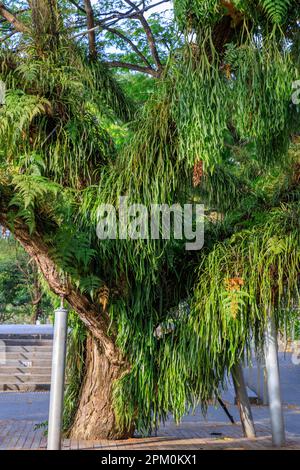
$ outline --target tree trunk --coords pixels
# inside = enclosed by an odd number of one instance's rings
[[[96,37],[94,28],[95,28],[94,14],[91,2],[91,0],[84,0],[85,9],[87,17],[87,26],[89,31],[88,35],[89,45],[89,55],[91,60],[96,60],[97,58]]]
[[[42,305],[42,293],[38,277],[38,271],[34,272],[34,277],[32,283],[32,307],[31,324],[35,324],[42,312],[41,303]]]
[[[36,304],[35,302],[33,305],[33,309],[30,321],[32,325],[33,324],[36,324],[37,321],[41,316],[43,312],[41,306],[41,300],[38,300]]]
[[[28,0],[31,8],[31,15],[36,47],[40,54],[43,55],[57,47],[59,38],[59,17],[57,0]]]
[[[237,403],[239,409],[242,427],[243,428],[244,436],[248,438],[255,438],[256,436],[253,418],[249,399],[248,397],[243,374],[243,370],[240,364],[236,364],[232,369],[232,375],[235,391]]]
[[[120,378],[124,372],[123,368],[111,364],[104,353],[98,341],[90,335],[87,341],[87,352],[85,377],[82,386],[78,407],[70,433],[71,438],[86,440],[113,439],[125,439],[132,436],[134,429],[120,429],[117,424],[115,415],[112,405],[112,393],[114,381]]]

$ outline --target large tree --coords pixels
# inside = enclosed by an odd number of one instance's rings
[[[296,189],[292,207],[276,219],[264,221],[258,215],[285,201],[287,187],[297,189],[297,181],[283,166],[297,167],[297,157],[291,162],[288,152],[297,124],[297,107],[291,103],[292,82],[298,78],[299,8],[297,2],[233,1],[175,1],[176,19],[186,38],[165,67],[161,64],[139,7],[132,1],[124,14],[136,16],[147,32],[153,61],[151,74],[159,78],[155,94],[142,111],[135,109],[115,80],[99,53],[95,31],[96,20],[91,2],[57,2],[53,0],[32,1],[19,14],[1,3],[0,10],[8,36],[17,30],[18,36],[7,38],[13,50],[1,51],[1,77],[7,88],[5,105],[0,108],[1,180],[0,223],[10,229],[39,267],[52,291],[65,299],[78,315],[89,331],[85,371],[71,433],[80,438],[118,438],[130,435],[135,427],[148,430],[171,411],[177,419],[200,400],[204,407],[216,393],[226,374],[241,357],[253,330],[259,343],[264,322],[258,307],[268,302],[279,306],[285,286],[295,296],[299,264],[299,238],[293,224],[294,239],[288,244],[288,229],[299,209]],[[200,199],[219,213],[228,214],[222,224],[211,223],[208,228],[206,250],[199,253],[188,252],[181,241],[98,240],[96,235],[97,209],[100,203],[116,204],[122,194],[135,203],[183,203]],[[71,33],[72,12],[68,23],[65,16],[68,3],[80,10],[87,22],[88,48],[80,46]],[[247,273],[253,269],[251,236],[256,232],[256,256],[262,245],[271,255],[263,266],[262,283],[247,283]],[[266,181],[277,166],[286,175],[286,186],[270,200],[253,179]],[[129,121],[134,117],[129,142],[117,150],[108,129],[117,120]],[[286,248],[274,254],[263,236],[265,226],[271,237],[280,225]],[[254,231],[244,234],[243,240],[230,237],[242,221],[252,223]],[[224,246],[213,243],[227,238],[228,258],[224,262]],[[294,268],[283,276],[283,266]],[[275,284],[268,282],[271,273]],[[157,335],[157,326],[164,332]]]

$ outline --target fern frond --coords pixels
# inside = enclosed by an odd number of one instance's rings
[[[283,23],[287,13],[289,7],[291,3],[291,0],[260,0],[260,2],[265,11],[270,19],[273,23],[278,24]]]

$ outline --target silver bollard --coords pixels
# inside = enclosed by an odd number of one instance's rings
[[[277,338],[277,333],[274,319],[270,311],[268,313],[267,325],[265,333],[265,360],[267,375],[267,383],[269,403],[271,423],[272,432],[273,446],[280,447],[285,444],[285,432],[281,396],[279,370]]]
[[[51,386],[50,393],[49,419],[48,424],[48,437],[47,450],[59,450],[61,447],[61,439],[62,419],[64,395],[65,375],[66,344],[67,338],[67,327],[68,311],[63,306],[63,300],[61,306],[61,307],[55,310],[54,333],[52,360]]]

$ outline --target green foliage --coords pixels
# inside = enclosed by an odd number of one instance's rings
[[[260,22],[264,26],[267,20],[273,24],[279,25],[286,22],[297,8],[297,0],[234,0],[230,1],[212,0],[206,0],[202,1],[196,0],[175,0],[174,3],[175,14],[181,27],[186,30],[197,29],[201,26],[206,26],[219,22],[224,14],[229,14],[235,20],[240,12],[246,19],[250,18]]]
[[[51,181],[41,176],[31,175],[15,175],[11,183],[15,185],[16,191],[15,196],[10,200],[10,205],[18,209],[16,216],[22,217],[27,224],[31,233],[33,232],[36,226],[35,219],[35,210],[42,205],[44,213],[48,215],[50,219],[53,218],[57,220],[57,211],[55,214],[55,210],[58,206],[57,195],[58,197],[59,186]]]
[[[220,5],[220,0],[206,0],[202,1],[196,0],[174,0],[174,5],[175,15],[177,20],[181,26],[185,29],[190,29],[194,26],[199,24],[208,25],[212,23],[219,17]]]
[[[67,46],[61,48],[59,53],[54,52],[42,60],[36,59],[33,49],[27,56],[15,58],[12,70],[4,65],[1,77],[6,83],[7,87],[6,105],[0,108],[0,156],[4,165],[13,165],[16,172],[20,169],[30,171],[28,167],[33,155],[39,155],[40,162],[39,169],[42,176],[52,178],[61,184],[81,188],[95,180],[102,166],[115,158],[115,149],[112,140],[107,131],[111,122],[115,122],[115,117],[128,120],[134,113],[133,104],[127,100],[118,84],[102,64],[88,64],[82,54],[74,48]],[[81,135],[80,141],[76,140],[77,135]],[[3,59],[5,65],[5,53]]]
[[[127,95],[134,101],[140,104],[144,104],[150,97],[156,88],[156,81],[148,76],[143,74],[135,74],[123,72],[117,75]]]
[[[34,308],[32,302],[34,295],[34,285],[36,282],[37,273],[28,256],[20,246],[10,237],[9,239],[0,239],[0,323],[30,323]],[[41,299],[40,312],[46,317],[49,311],[50,306],[49,298],[44,294]]]
[[[208,168],[221,163],[225,137],[228,130],[228,99],[230,90],[218,68],[217,59],[215,66],[210,67],[206,49],[209,41],[206,37],[201,46],[187,47],[185,59],[180,65],[176,65],[175,76],[176,86],[173,98],[174,119],[178,130],[178,146],[179,158],[187,160],[191,166],[198,160],[202,160]]]
[[[229,371],[238,358],[243,356],[245,349],[250,352],[250,343],[253,334],[258,349],[262,345],[266,318],[270,308],[275,315],[283,305],[287,308],[299,301],[299,266],[300,258],[299,241],[299,203],[274,209],[269,214],[264,222],[237,233],[223,243],[218,243],[200,267],[200,274],[194,297],[192,315],[189,320],[191,326],[199,337],[199,349],[194,348],[193,353],[198,355],[197,360],[209,362],[214,365],[215,372],[221,381],[225,369]],[[236,292],[228,287],[228,281],[240,281]],[[234,299],[229,295],[238,292]]]
[[[198,278],[190,295],[189,303],[192,308],[188,308],[178,317],[170,310],[152,322],[149,317],[149,330],[137,323],[133,312],[128,312],[121,303],[111,309],[111,315],[116,311],[115,318],[125,315],[120,324],[121,330],[118,335],[121,346],[133,360],[131,373],[116,384],[115,402],[119,420],[127,426],[135,412],[142,411],[136,417],[137,427],[147,430],[166,418],[170,410],[177,421],[191,408],[200,403],[204,411],[211,398],[225,382],[233,364],[245,358],[244,354],[250,351],[250,343],[254,337],[256,348],[261,349],[263,342],[266,317],[269,307],[280,323],[280,310],[299,303],[300,240],[299,233],[299,190],[296,186],[292,202],[282,203],[291,192],[294,176],[291,170],[290,175],[278,173],[270,183],[268,176],[254,183],[248,197],[243,196],[234,212],[230,211],[224,220],[207,228],[205,250],[198,260]],[[175,328],[168,329],[159,339],[154,333],[156,325],[173,324]],[[257,185],[257,201],[250,206],[248,198]],[[129,331],[138,341],[135,345],[136,353],[128,342]],[[264,189],[258,187],[264,180]],[[126,399],[129,395],[133,397],[130,402]],[[142,296],[135,292],[135,298]],[[150,413],[154,417],[149,421]]]
[[[275,23],[279,24],[281,23],[285,20],[287,19],[287,12],[292,2],[292,0],[260,0],[260,4],[262,5],[268,16],[274,24]]]
[[[267,42],[261,50],[252,41],[248,44],[244,44],[238,48],[234,48],[230,43],[228,48],[229,54],[225,57],[232,68],[234,76],[232,92],[232,122],[241,140],[251,140],[255,142],[257,158],[264,162],[272,159],[276,160],[286,153],[289,143],[289,133],[291,129],[287,126],[295,125],[292,115],[293,110],[290,105],[291,97],[291,84],[296,78],[294,67],[289,54],[279,49],[276,41]],[[257,99],[257,93],[259,93],[259,103]]]
[[[0,267],[0,313],[1,323],[7,322],[11,319],[21,317],[22,314],[30,315],[30,297],[24,276],[20,271],[14,259],[10,259],[5,262],[1,262]]]

